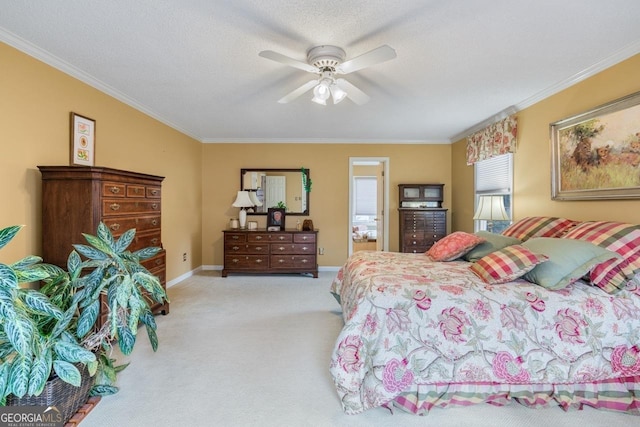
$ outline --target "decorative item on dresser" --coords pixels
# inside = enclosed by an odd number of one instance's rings
[[[317,230],[300,231],[296,230],[285,230],[269,232],[265,229],[259,230],[224,230],[224,267],[222,271],[222,277],[226,277],[228,273],[289,273],[312,274],[314,278],[318,278],[317,251]]]
[[[437,241],[446,235],[446,215],[447,209],[442,208],[444,184],[399,184],[399,238],[400,252],[417,253],[425,252]]]
[[[161,236],[161,184],[164,177],[102,167],[68,166],[38,166],[42,176],[42,221],[43,259],[47,262],[66,268],[67,258],[73,244],[84,241],[83,233],[93,234],[100,222],[104,222],[116,238],[129,229],[136,229],[135,238],[128,249],[132,251],[152,246],[162,247]],[[166,291],[166,254],[163,248],[156,256],[142,262],[143,266],[159,279]],[[169,314],[169,303],[160,304],[148,299],[152,313]]]

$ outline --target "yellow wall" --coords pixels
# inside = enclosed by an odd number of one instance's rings
[[[0,43],[0,62],[2,70],[0,81],[0,198],[0,228],[20,223],[26,226],[11,243],[0,251],[0,261],[13,262],[26,255],[41,253],[41,178],[37,165],[68,165],[70,147],[69,122],[72,111],[96,120],[96,165],[164,176],[162,205],[163,243],[167,251],[167,278],[171,280],[201,265],[201,162],[202,144],[99,91],[19,51]],[[184,252],[189,254],[187,263],[181,260]]]
[[[515,220],[531,215],[553,215],[579,220],[614,220],[635,223],[640,222],[640,200],[596,201],[551,201],[551,161],[549,124],[589,110],[640,90],[640,54],[631,58],[527,108],[517,113],[518,121],[518,148],[514,158],[514,181],[513,214]],[[453,214],[453,229],[473,232],[473,167],[465,165],[465,139],[454,143],[452,158],[452,168],[454,175],[453,185],[455,189],[453,205],[459,215]]]
[[[203,234],[202,251],[204,265],[223,265],[222,231],[228,226],[230,217],[237,217],[238,208],[231,207],[238,189],[241,168],[308,168],[313,184],[310,196],[310,216],[315,228],[319,229],[318,245],[325,248],[325,255],[318,256],[319,266],[339,266],[343,264],[348,252],[349,228],[348,189],[349,187],[349,157],[389,157],[390,211],[390,251],[398,251],[398,236],[397,185],[401,183],[437,182],[445,184],[445,208],[451,198],[450,144],[425,145],[355,144],[293,144],[205,144],[203,152]],[[286,220],[286,228],[294,228],[297,219],[303,219],[307,217],[289,216]],[[257,220],[260,228],[266,226],[266,218],[262,216],[250,216],[250,220]]]

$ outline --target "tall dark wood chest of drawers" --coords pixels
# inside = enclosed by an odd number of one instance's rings
[[[400,252],[413,253],[421,253],[426,251],[437,241],[445,236],[447,227],[446,220],[447,209],[442,208],[443,194],[443,184],[399,184],[399,240]]]
[[[317,251],[317,230],[309,231],[286,230],[271,232],[264,230],[250,230],[234,229],[224,231],[224,267],[222,271],[222,277],[226,277],[230,273],[305,273],[312,274],[314,278],[318,278]]]
[[[129,229],[136,228],[135,239],[127,249],[133,251],[151,246],[162,247],[161,234],[161,185],[163,177],[101,167],[69,166],[38,166],[42,176],[42,240],[44,261],[66,268],[68,255],[73,249],[73,244],[87,244],[82,233],[95,235],[100,222],[104,222],[116,238]],[[164,248],[154,257],[141,262],[149,271],[160,279],[162,286],[166,287],[166,256]],[[153,313],[169,313],[169,303],[161,304],[150,301]]]

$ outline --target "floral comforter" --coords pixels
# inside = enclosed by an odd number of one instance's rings
[[[386,405],[403,392],[421,384],[473,383],[478,384],[575,384],[640,375],[640,288],[636,283],[614,296],[580,281],[561,291],[551,291],[523,280],[497,285],[487,285],[472,273],[467,262],[432,262],[426,255],[382,252],[356,252],[341,269],[331,285],[331,291],[341,303],[345,324],[335,344],[330,369],[345,412],[352,415],[370,408]]]

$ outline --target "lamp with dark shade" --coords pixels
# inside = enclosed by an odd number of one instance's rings
[[[474,220],[487,220],[487,231],[493,232],[493,221],[502,221],[509,220],[509,218],[504,207],[504,197],[501,195],[480,195],[478,201],[478,205],[475,213],[473,217]]]

